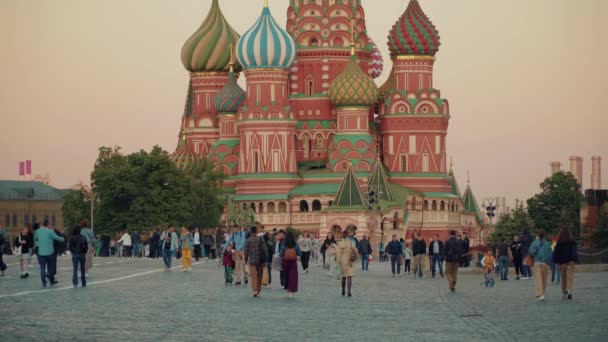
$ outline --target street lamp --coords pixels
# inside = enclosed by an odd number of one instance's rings
[[[90,221],[91,229],[94,233],[94,208],[96,199],[96,195],[93,190],[91,186],[83,186],[82,189],[84,195],[87,200],[89,200],[90,204]]]

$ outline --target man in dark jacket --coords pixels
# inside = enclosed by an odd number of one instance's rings
[[[520,238],[521,242],[521,246],[522,260],[529,254],[529,249],[533,241],[532,237],[531,236],[527,230],[524,230],[521,235]],[[522,265],[522,275],[521,279],[525,280],[530,279],[532,279],[532,271],[530,267],[525,265]]]
[[[468,237],[468,234],[466,232],[462,234],[465,236],[463,237],[461,242],[462,246],[462,251],[461,266],[464,267],[469,267],[470,259],[468,255],[470,246],[470,241]]]
[[[391,240],[387,246],[386,251],[390,255],[391,259],[391,265],[392,277],[400,276],[400,266],[401,256],[403,253],[403,248],[398,240],[396,235],[393,235]]]
[[[414,279],[417,274],[419,278],[425,278],[423,267],[423,259],[426,255],[426,244],[424,240],[420,238],[420,234],[418,231],[414,236],[412,245],[414,260]]]
[[[456,231],[450,231],[450,235],[449,239],[445,243],[444,250],[443,250],[446,263],[446,274],[449,285],[449,288],[452,293],[455,292],[455,288],[457,281],[458,270],[461,258],[462,258],[462,242],[456,238]]]
[[[368,271],[369,263],[369,256],[371,255],[372,251],[370,242],[367,236],[368,235],[364,235],[362,240],[359,243],[359,253],[361,254],[362,264],[362,270],[366,271],[367,269]]]
[[[432,277],[435,278],[436,270],[436,265],[440,266],[439,267],[440,274],[442,278],[444,277],[442,260],[444,244],[439,240],[439,236],[437,233],[434,240],[430,243],[429,248],[429,254],[431,257],[431,265]]]
[[[151,241],[151,251],[154,251],[153,258],[158,258],[162,256],[162,250],[160,238],[160,232],[156,229],[154,229]]]
[[[516,280],[520,280],[520,274],[522,270],[522,261],[523,263],[522,249],[521,251],[522,244],[520,240],[518,235],[515,235],[513,240],[510,246],[511,254],[513,259],[513,263],[515,268],[516,276]]]
[[[63,230],[58,230],[57,228],[53,228],[56,235],[64,239],[64,241],[60,241],[56,240],[53,241],[54,247],[54,252],[49,263],[49,275],[48,275],[51,285],[58,283],[55,279],[57,272],[57,261],[58,257],[64,254],[67,249],[67,245],[65,241],[65,236]],[[49,222],[45,218],[44,223],[45,226],[49,227]]]

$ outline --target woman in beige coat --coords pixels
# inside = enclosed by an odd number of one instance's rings
[[[341,270],[341,277],[342,296],[345,296],[345,287],[348,286],[348,296],[351,297],[352,296],[351,292],[353,272],[353,262],[351,262],[351,258],[352,252],[354,248],[351,240],[348,236],[348,231],[345,230],[342,234],[342,239],[337,243],[336,252],[336,259],[339,266]]]

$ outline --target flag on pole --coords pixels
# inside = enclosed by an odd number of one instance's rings
[[[21,161],[20,163],[19,161],[19,176],[22,177],[25,175],[25,162]]]
[[[30,160],[26,160],[26,173],[27,175],[31,175],[32,173],[32,161]]]

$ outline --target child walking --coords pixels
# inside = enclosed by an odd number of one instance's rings
[[[495,260],[492,249],[489,249],[483,259],[482,262],[484,274],[484,280],[483,285],[485,285],[485,287],[493,287],[494,283],[493,274],[493,272],[495,268]]]
[[[235,265],[233,245],[234,244],[228,244],[224,252],[223,257],[223,261],[225,281],[225,285],[232,284],[233,280],[233,276],[232,276]]]

